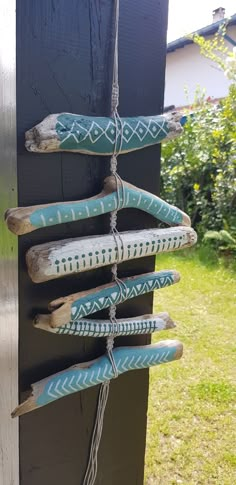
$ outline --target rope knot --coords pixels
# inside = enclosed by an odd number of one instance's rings
[[[109,309],[109,317],[112,324],[114,324],[116,321],[116,307],[115,305],[111,305]],[[117,276],[114,276],[114,280],[116,277]]]
[[[110,335],[112,336],[107,337],[106,347],[107,349],[107,353],[111,363],[114,374],[113,379],[118,377],[118,371],[114,357],[113,351],[114,343],[114,335]]]
[[[112,88],[111,102],[112,112],[115,112],[117,109],[119,102],[119,85],[113,83]]]
[[[110,164],[110,170],[113,175],[115,175],[117,170],[117,158],[115,154],[114,153],[111,157]]]
[[[111,213],[110,218],[110,224],[111,232],[112,234],[115,230],[116,232],[117,218],[117,212],[115,211]],[[113,235],[114,237],[114,234]]]
[[[114,338],[113,336],[109,336],[107,339],[107,341],[106,348],[108,353],[112,352],[112,350],[114,346]]]
[[[112,278],[115,282],[117,279],[117,264],[114,264],[111,269],[112,277]],[[112,308],[114,305],[111,307]]]

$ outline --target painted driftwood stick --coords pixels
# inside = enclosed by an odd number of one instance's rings
[[[67,113],[49,115],[40,123],[28,131],[25,134],[26,141],[25,145],[28,151],[45,153],[63,151],[70,151],[95,155],[111,155],[114,153],[116,137],[116,125],[113,118],[105,117],[93,117]],[[124,153],[136,150],[168,140],[173,138],[182,132],[181,120],[182,114],[175,112],[166,114],[154,116],[142,116],[130,118],[120,118],[118,125],[117,142],[116,146],[120,153]]]
[[[29,398],[17,407],[12,413],[13,418],[37,409],[54,401],[61,398],[107,381],[114,377],[114,372],[109,358],[106,354],[101,357],[89,362],[75,365],[65,370],[44,379],[32,385],[32,392]],[[183,351],[183,346],[179,341],[173,340],[165,340],[157,343],[153,345],[115,348],[113,352],[114,359],[117,369],[119,375],[131,370],[142,369],[176,360],[181,358]]]
[[[172,251],[186,248],[195,244],[197,240],[197,236],[195,232],[192,228],[179,226],[170,228],[160,229],[152,229],[136,231],[132,231],[120,233],[120,237],[115,241],[113,235],[109,234],[100,236],[84,237],[63,240],[37,245],[29,249],[26,255],[26,259],[29,275],[34,283],[38,283],[81,272],[90,270],[107,265],[164,252]]]
[[[190,226],[191,222],[188,215],[154,195],[125,182],[116,181],[115,176],[110,176],[105,179],[103,191],[97,195],[91,198],[79,201],[63,202],[8,209],[5,215],[6,222],[9,230],[18,235],[26,234],[40,228],[90,218],[124,208],[136,208],[146,212],[153,216],[157,219],[170,225],[179,225]]]
[[[180,280],[180,276],[178,272],[173,270],[165,270],[163,271],[148,273],[122,279],[119,280],[119,285],[115,282],[103,285],[90,290],[77,293],[64,297],[59,298],[51,302],[48,308],[52,313],[48,316],[49,326],[56,327],[76,321],[86,316],[109,307],[123,302],[127,300],[154,290],[162,288],[176,283]]]
[[[59,327],[53,328],[50,325],[50,315],[37,315],[34,322],[35,328],[41,329],[53,333],[63,335],[94,337],[106,337],[111,335],[120,336],[144,334],[150,334],[158,331],[170,329],[176,326],[166,311],[155,315],[148,314],[137,317],[123,319],[119,319],[113,324],[108,320],[97,320],[81,319]]]

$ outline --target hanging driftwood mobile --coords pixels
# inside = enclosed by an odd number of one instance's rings
[[[159,331],[170,329],[176,326],[166,311],[155,315],[144,315],[137,317],[122,319],[118,319],[114,324],[109,320],[94,320],[84,319],[76,320],[70,323],[56,327],[50,327],[50,315],[45,314],[36,316],[34,324],[35,328],[41,329],[47,331],[57,334],[63,335],[67,335],[85,337],[106,337],[114,334],[117,336],[122,336],[144,334],[150,334]]]
[[[85,200],[70,202],[63,202],[8,209],[5,215],[6,222],[9,228],[14,234],[21,235],[31,232],[39,228],[86,219],[124,208],[136,208],[145,212],[153,216],[157,219],[171,225],[179,225],[190,226],[191,222],[187,214],[152,194],[123,181],[117,179],[113,176],[108,176],[104,182],[104,188],[102,192],[95,196]]]
[[[113,349],[115,336],[146,334],[175,327],[167,312],[116,320],[116,305],[134,297],[171,285],[179,281],[180,275],[177,271],[167,270],[144,274],[119,280],[117,273],[117,263],[133,259],[192,246],[197,239],[189,218],[184,212],[153,195],[121,180],[117,172],[117,155],[160,143],[176,136],[181,132],[186,119],[178,113],[148,117],[120,118],[118,113],[119,95],[118,68],[118,34],[119,0],[115,0],[115,42],[112,90],[111,117],[94,117],[65,113],[50,115],[26,133],[26,147],[28,151],[44,153],[66,151],[96,155],[112,155],[110,162],[111,176],[106,179],[101,193],[85,200],[54,203],[9,209],[5,215],[8,228],[17,235],[27,234],[37,229],[110,213],[110,234],[98,236],[70,239],[33,246],[27,253],[26,258],[29,274],[32,280],[38,283],[112,264],[112,282],[89,290],[58,298],[48,305],[50,313],[37,315],[34,322],[35,328],[61,335],[99,337],[106,337],[106,354],[94,360],[78,364],[33,384],[30,396],[12,412],[12,417],[19,416],[39,408],[61,398],[102,383],[99,395],[97,412],[87,470],[83,485],[94,485],[97,471],[97,456],[106,404],[109,390],[109,381],[127,371],[141,369],[176,360],[182,357],[183,347],[181,342],[168,340],[150,346],[122,347]],[[151,215],[156,219],[175,227],[118,233],[116,223],[117,211],[123,208],[137,208]],[[88,319],[87,316],[109,307],[109,320]]]
[[[70,151],[95,155],[112,155],[118,147],[120,154],[133,151],[171,139],[182,132],[182,127],[180,122],[182,115],[176,112],[175,113],[153,116],[142,116],[131,118],[119,118],[116,122],[113,118],[105,117],[93,117],[67,113],[53,114],[48,116],[40,123],[26,132],[26,149],[33,152],[41,152],[45,153],[63,151]]]
[[[33,282],[39,283],[71,274],[82,272],[123,261],[186,248],[195,244],[197,237],[195,232],[192,228],[179,226],[180,227],[161,229],[152,229],[120,233],[120,237],[115,241],[113,235],[109,234],[100,236],[84,237],[69,239],[37,245],[32,247],[26,254],[26,260],[28,268],[28,272]]]
[[[143,274],[137,276],[120,279],[118,284],[114,282],[100,286],[94,289],[73,294],[65,297],[61,297],[51,302],[48,307],[52,313],[48,316],[49,326],[56,327],[70,323],[101,310],[105,309],[112,305],[116,305],[134,297],[145,294],[156,289],[164,288],[180,281],[180,276],[178,272],[173,270],[162,271]]]
[[[112,215],[111,234],[63,240],[34,246],[27,253],[26,258],[29,275],[34,282],[42,282],[68,275],[90,270],[110,264],[114,266],[119,262],[192,246],[197,238],[187,214],[154,195],[121,180],[111,162],[111,176],[106,178],[102,192],[91,198],[78,201],[62,202],[9,209],[5,216],[8,227],[12,232],[18,235],[26,234],[40,228],[76,221],[108,213],[113,214],[124,208],[136,208],[150,214],[156,219],[175,227],[125,232],[114,238],[116,226]],[[181,133],[185,119],[178,113],[147,117],[121,118],[115,110],[112,118],[83,116],[68,113],[54,114],[49,116],[26,133],[26,147],[29,151],[46,153],[51,152],[68,151],[98,155],[115,155],[140,149],[172,138]],[[167,313],[117,320],[110,315],[110,320],[91,320],[84,317],[109,307],[112,308],[128,299],[171,285],[179,281],[180,275],[174,270],[158,271],[119,280],[116,275],[113,282],[96,288],[56,299],[49,304],[50,314],[38,314],[35,319],[35,328],[42,329],[56,334],[113,338],[117,335],[143,334],[171,328],[175,325]],[[114,349],[112,356],[105,355],[91,362],[80,364],[34,384],[32,396],[12,413],[14,417],[42,406],[56,399],[109,380],[114,376],[114,364],[118,374],[134,369],[147,367],[180,358],[182,354],[182,344],[175,341],[165,341],[153,346]]]
[[[114,377],[114,371],[110,359],[106,354],[101,357],[89,362],[75,365],[63,371],[46,378],[32,385],[32,393],[30,397],[13,411],[12,416],[16,417],[36,409],[56,400],[87,388],[106,382]],[[130,370],[142,369],[176,360],[181,358],[183,350],[182,344],[175,340],[166,340],[153,345],[130,347],[120,347],[113,349],[113,356],[118,375],[122,374]]]

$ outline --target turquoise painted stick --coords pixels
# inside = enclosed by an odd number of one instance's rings
[[[28,151],[45,153],[63,151],[70,151],[95,155],[111,155],[114,153],[116,136],[116,125],[113,118],[105,117],[96,117],[65,113],[49,115],[40,123],[25,133],[26,141],[25,145]],[[118,123],[117,140],[116,146],[120,153],[124,153],[136,150],[168,140],[173,138],[182,132],[181,117],[180,113],[175,112],[166,114],[154,116],[142,116],[130,118],[120,118]]]
[[[192,228],[181,226],[162,229],[152,229],[136,231],[132,231],[120,233],[120,237],[115,241],[113,234],[108,234],[100,236],[84,237],[55,241],[34,246],[27,251],[26,258],[28,272],[33,282],[39,283],[69,275],[74,274],[125,261],[151,255],[183,249],[191,246],[195,244],[197,240],[197,236],[195,232]]]
[[[119,319],[113,324],[108,320],[96,320],[82,319],[54,328],[50,327],[50,316],[48,319],[48,315],[37,315],[34,324],[35,328],[41,329],[55,334],[75,336],[86,337],[105,337],[113,335],[117,336],[121,336],[145,334],[150,334],[159,331],[176,327],[174,323],[166,312],[163,312],[156,315],[144,315],[137,317],[123,319]]]
[[[37,229],[54,225],[86,219],[124,208],[135,208],[144,211],[157,219],[170,225],[177,225],[190,226],[191,222],[188,216],[179,209],[169,204],[158,197],[150,193],[136,187],[126,182],[117,182],[114,176],[105,178],[103,191],[98,195],[85,200],[70,202],[63,202],[34,206],[8,209],[5,215],[6,222],[9,229],[15,234],[20,235],[28,233]]]
[[[46,378],[32,385],[32,393],[30,397],[13,411],[12,417],[16,417],[39,408],[61,398],[110,380],[114,377],[114,371],[109,358],[106,354],[95,360],[85,363],[75,365],[63,371]],[[134,347],[120,347],[113,350],[114,361],[119,375],[131,370],[142,369],[176,360],[181,358],[183,351],[183,346],[179,341],[173,340],[166,340],[153,345]]]
[[[134,297],[171,285],[179,281],[180,277],[179,273],[173,270],[165,270],[163,271],[148,273],[132,277],[121,279],[119,285],[115,282],[110,283],[87,291],[74,294],[56,299],[49,304],[49,310],[53,312],[48,316],[50,326],[56,327],[70,323],[101,310],[105,309],[112,305],[116,305]]]

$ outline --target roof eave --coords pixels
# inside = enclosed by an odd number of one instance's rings
[[[218,30],[221,25],[226,21],[228,26],[236,24],[236,15],[235,13],[227,22],[227,19],[223,19],[219,21],[207,26],[200,29],[192,33],[191,35],[197,34],[203,36],[207,36],[215,34]],[[168,42],[167,49],[167,53],[173,52],[177,49],[182,48],[187,45],[191,44],[194,42],[189,38],[184,36],[169,43]]]

